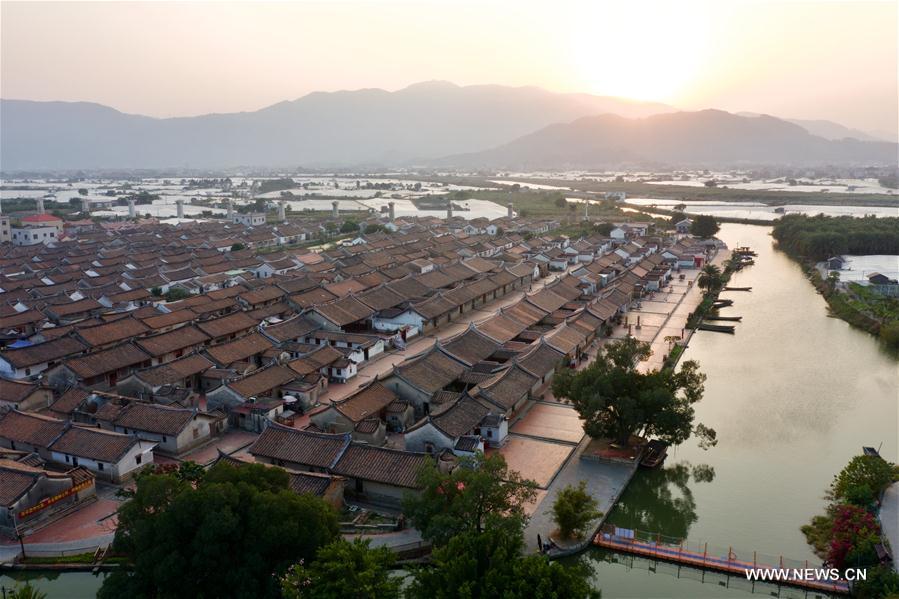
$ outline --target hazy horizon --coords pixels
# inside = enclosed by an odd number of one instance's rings
[[[10,99],[95,102],[129,113],[160,117],[251,111],[316,92],[376,88],[394,91],[422,81],[445,80],[462,86],[484,84],[538,87],[557,92],[577,92],[665,103],[682,110],[717,109],[765,113],[785,118],[830,120],[866,131],[897,131],[897,4],[893,2],[658,2],[452,3],[434,2],[230,3],[48,3],[2,2],[2,97]]]

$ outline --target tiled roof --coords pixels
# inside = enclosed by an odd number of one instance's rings
[[[77,330],[77,335],[92,347],[96,347],[115,343],[138,336],[142,335],[148,332],[149,328],[137,319],[128,317],[104,324],[85,328],[81,328]]]
[[[527,395],[538,379],[518,366],[514,365],[496,375],[491,379],[478,385],[475,392],[477,396],[486,398],[492,403],[506,410],[511,410],[517,402]]]
[[[488,357],[501,347],[496,341],[480,332],[471,324],[466,331],[449,340],[441,342],[441,345],[444,350],[470,366]]]
[[[316,306],[314,310],[338,326],[344,326],[370,317],[374,311],[368,306],[357,300],[353,297],[345,297],[329,303]]]
[[[153,357],[160,357],[173,352],[202,344],[210,338],[194,326],[185,326],[168,332],[156,335],[146,337],[136,340],[136,344]]]
[[[379,382],[373,382],[340,402],[335,402],[331,405],[338,411],[354,422],[359,422],[372,415],[376,415],[398,397],[389,389],[385,387]]]
[[[232,334],[248,330],[256,326],[257,322],[243,312],[239,312],[222,317],[197,323],[197,327],[202,331],[211,337],[215,338]]]
[[[280,342],[299,339],[304,337],[309,333],[319,328],[319,324],[303,316],[297,316],[277,324],[268,326],[263,329],[264,333],[270,337]]]
[[[81,379],[88,379],[124,368],[133,367],[145,362],[149,363],[150,357],[132,343],[126,343],[118,346],[66,360],[64,365]]]
[[[88,391],[75,387],[73,387],[62,394],[50,407],[50,411],[62,415],[69,416],[74,410],[78,408],[89,395]]]
[[[21,412],[17,410],[9,410],[4,414],[0,414],[0,437],[12,441],[41,447],[45,447],[61,434],[66,425],[64,421],[54,418],[43,416],[28,412]]]
[[[23,400],[39,389],[38,384],[31,382],[4,379],[0,377],[0,401],[4,402],[17,403]]]
[[[263,369],[259,370],[242,379],[228,384],[227,386],[244,398],[248,398],[256,396],[263,396],[275,389],[297,378],[297,374],[289,368],[280,365],[276,365]]]
[[[540,342],[532,349],[516,358],[517,363],[528,372],[540,378],[552,371],[559,365],[564,357],[564,354],[553,348],[544,342]]]
[[[76,426],[72,426],[50,445],[51,451],[103,462],[115,463],[140,441],[136,437],[99,429]]]
[[[459,377],[467,369],[464,365],[440,351],[435,347],[423,354],[397,366],[395,370],[399,376],[417,388],[429,393],[438,391]]]
[[[189,376],[201,373],[215,366],[213,362],[200,354],[192,354],[164,364],[137,372],[136,376],[141,380],[154,387],[160,387],[164,385],[179,383]]]
[[[420,488],[417,482],[419,474],[430,458],[425,453],[417,453],[358,444],[351,444],[343,453],[333,470],[337,474],[348,477],[370,481],[404,488],[415,489]]]
[[[269,339],[260,333],[254,333],[235,340],[218,345],[213,346],[206,348],[206,354],[223,367],[238,361],[246,360],[251,357],[264,352],[267,350],[272,349],[273,345]]]
[[[178,435],[194,418],[195,411],[191,409],[184,409],[140,402],[132,402],[123,408],[116,418],[114,425],[125,428],[130,432],[134,430],[172,436]]]
[[[485,405],[467,396],[463,395],[437,415],[430,418],[431,423],[452,439],[470,433],[490,411]]]
[[[16,368],[24,368],[58,360],[63,357],[80,353],[86,350],[87,346],[79,340],[72,337],[65,336],[41,343],[17,349],[7,349],[0,353],[0,358],[6,361]]]
[[[248,450],[251,455],[258,456],[271,460],[299,464],[309,467],[331,469],[350,444],[350,434],[335,434],[317,433],[290,428],[276,424],[267,427]]]

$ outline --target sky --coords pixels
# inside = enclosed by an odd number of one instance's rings
[[[575,1],[468,0],[281,2],[14,2],[0,2],[0,95],[5,98],[99,102],[125,112],[164,117],[253,110],[312,92],[376,87],[392,91],[420,81],[445,80],[460,84],[533,85],[560,92],[582,92],[664,102],[685,110],[708,108],[766,113],[787,118],[828,119],[865,130],[897,131],[897,52],[898,2],[822,1],[767,2],[748,0]]]

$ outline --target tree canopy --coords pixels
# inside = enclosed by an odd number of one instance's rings
[[[400,595],[401,578],[390,575],[390,568],[395,561],[394,554],[386,547],[370,548],[368,540],[357,539],[352,542],[339,539],[319,549],[315,561],[308,565],[301,563],[293,566],[280,581],[283,599],[340,599],[344,598],[365,599],[389,599]]]
[[[406,596],[416,598],[445,599],[468,598],[472,599],[501,597],[505,599],[554,599],[599,598],[599,593],[591,587],[585,567],[581,565],[563,566],[556,562],[551,562],[541,555],[522,557],[523,543],[521,534],[513,535],[502,529],[491,529],[479,534],[469,531],[453,537],[447,545],[435,549],[432,555],[433,567],[417,569]]]
[[[597,508],[597,502],[586,490],[586,482],[581,480],[577,486],[569,485],[560,491],[553,505],[552,510],[554,520],[559,528],[559,534],[566,539],[575,536],[581,536],[589,523],[603,514]]]
[[[720,229],[720,227],[717,221],[713,216],[705,215],[697,215],[693,220],[690,230],[691,234],[703,238],[709,238],[715,235]]]
[[[288,474],[281,469],[254,464],[237,467],[220,462],[194,483],[173,473],[139,475],[133,497],[120,508],[114,550],[128,558],[132,568],[114,572],[104,582],[98,597],[167,597],[204,598],[241,596],[278,597],[280,576],[298,559],[311,560],[319,548],[336,539],[338,530],[336,513],[322,499],[309,495],[299,495],[288,489]]]
[[[444,546],[455,535],[466,532],[481,533],[493,527],[501,527],[511,530],[523,528],[525,516],[523,506],[535,498],[537,485],[534,481],[523,479],[517,472],[510,470],[501,455],[497,454],[488,457],[480,453],[475,457],[461,459],[459,466],[450,473],[441,472],[434,464],[428,463],[419,476],[419,484],[424,488],[420,495],[409,496],[404,503],[404,514],[409,518],[425,539]]]
[[[772,234],[780,247],[789,253],[818,261],[839,255],[899,254],[899,218],[851,217],[812,216],[797,214],[789,214],[775,222]]]
[[[629,337],[605,345],[593,363],[579,373],[564,369],[553,380],[554,395],[572,403],[585,424],[585,432],[594,438],[608,438],[625,445],[632,434],[657,438],[673,445],[685,442],[693,433],[699,438],[701,447],[715,445],[715,431],[700,424],[694,426],[694,404],[702,399],[705,378],[695,361],[684,361],[679,371],[667,369],[644,372],[637,370],[637,364],[651,355],[650,344]]]

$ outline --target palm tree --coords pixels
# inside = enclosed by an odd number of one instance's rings
[[[711,290],[717,289],[722,286],[723,283],[721,271],[719,267],[713,264],[707,264],[702,270],[697,282],[698,286],[702,289]]]
[[[33,587],[30,582],[26,582],[23,586],[17,586],[4,595],[10,599],[47,599],[47,594]]]

